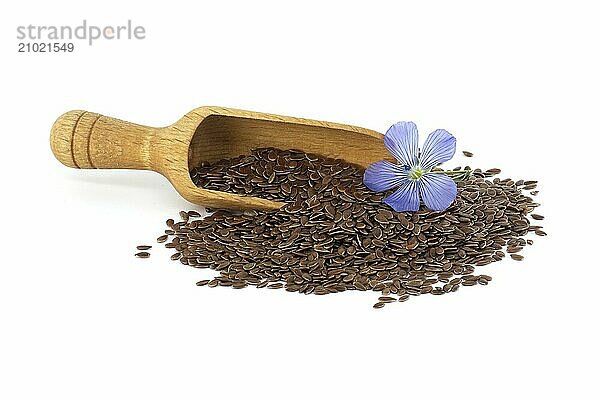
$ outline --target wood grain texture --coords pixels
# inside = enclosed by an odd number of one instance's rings
[[[252,148],[263,147],[274,147],[282,149],[296,149],[329,157],[341,158],[351,163],[365,167],[373,162],[391,157],[383,145],[383,134],[356,126],[219,107],[201,107],[187,113],[178,121],[168,127],[156,128],[139,125],[81,110],[70,111],[59,117],[52,127],[50,140],[51,148],[56,158],[65,165],[75,168],[96,168],[143,169],[156,171],[166,177],[183,197],[193,203],[215,208],[242,209],[278,209],[283,203],[262,199],[203,189],[195,186],[190,177],[190,168],[203,161],[213,161],[249,153]]]

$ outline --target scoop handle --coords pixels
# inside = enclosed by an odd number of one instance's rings
[[[121,169],[153,169],[150,148],[151,139],[159,129],[131,123],[91,112],[79,110],[73,110],[61,115],[52,126],[50,139],[51,149],[57,159],[66,166],[86,169],[97,168],[106,169],[110,168]]]

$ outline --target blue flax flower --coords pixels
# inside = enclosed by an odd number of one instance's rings
[[[384,144],[388,151],[398,160],[399,164],[392,163],[384,160],[370,165],[365,171],[363,180],[365,185],[370,189],[377,192],[386,191],[393,188],[398,189],[382,200],[396,211],[419,211],[421,198],[428,208],[435,211],[440,211],[449,207],[457,196],[457,186],[453,179],[437,171],[431,171],[434,167],[452,158],[456,149],[456,138],[445,130],[439,129],[429,134],[420,153],[418,146],[418,133],[416,125],[411,122],[398,122],[390,127],[384,137]]]

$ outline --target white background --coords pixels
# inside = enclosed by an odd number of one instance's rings
[[[482,1],[315,3],[196,1],[129,4],[108,0],[90,4],[79,1],[21,1],[0,12],[2,125],[1,168],[3,181],[0,277],[0,399],[300,398],[598,398],[598,264],[596,183],[599,91],[598,22],[593,2],[503,1],[494,6]],[[477,157],[468,160],[457,156],[449,164],[502,169],[504,177],[538,179],[547,238],[536,237],[521,263],[507,260],[477,270],[494,276],[490,286],[466,288],[446,297],[423,296],[373,311],[376,294],[350,293],[328,296],[302,296],[281,291],[196,288],[195,282],[212,274],[169,261],[169,251],[156,245],[149,260],[134,259],[135,244],[150,243],[162,232],[164,220],[190,207],[161,176],[149,172],[68,170],[53,158],[47,141],[54,118],[69,109],[84,109],[147,125],[165,126],[200,105],[217,105],[354,124],[383,132],[396,120],[415,120],[423,136],[436,128],[446,128],[458,138],[459,150],[471,150]],[[73,54],[17,54],[17,25],[79,25],[84,18],[94,25],[119,25],[130,19],[146,28],[147,38],[141,41],[98,41],[91,47],[79,41]]]

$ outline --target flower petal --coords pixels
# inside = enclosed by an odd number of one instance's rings
[[[425,173],[419,180],[419,190],[422,198],[426,206],[430,209],[436,211],[442,211],[449,207],[454,201],[457,195],[457,185],[451,178],[443,174],[433,173]]]
[[[423,146],[420,158],[420,165],[422,169],[429,169],[451,159],[455,153],[456,149],[456,138],[451,134],[442,128],[430,133]]]
[[[398,122],[390,127],[387,131],[384,137],[384,144],[387,149],[401,164],[413,167],[417,165],[418,161],[418,131],[416,125],[412,122]]]
[[[364,183],[370,190],[378,192],[385,191],[401,185],[407,178],[407,174],[404,167],[384,160],[375,163],[368,166],[364,173],[363,180]]]
[[[393,208],[396,212],[412,211],[418,211],[420,207],[420,203],[418,183],[417,181],[407,179],[400,187],[399,189],[389,196],[383,199],[384,202]]]

